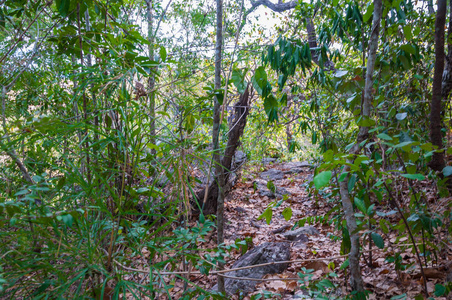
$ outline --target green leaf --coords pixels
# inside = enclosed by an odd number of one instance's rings
[[[262,220],[260,219],[265,218],[267,224],[270,225],[272,217],[273,212],[271,207],[269,207],[264,210],[264,212],[256,219],[258,220]]]
[[[373,241],[378,248],[383,249],[384,247],[384,241],[382,237],[378,233],[372,232],[371,235],[371,237]]]
[[[58,6],[58,11],[60,12],[61,16],[66,17],[69,10],[70,4],[70,0],[57,0],[56,2],[57,8]]]
[[[274,184],[272,180],[269,180],[267,183],[267,188],[273,193],[277,192],[276,191],[276,186]]]
[[[413,45],[409,44],[403,44],[405,45],[401,45],[400,48],[407,53],[414,55],[416,55],[416,49]]]
[[[288,221],[291,219],[292,215],[292,213],[293,213],[291,208],[289,207],[285,207],[282,213],[282,214],[287,222]]]
[[[278,101],[280,104],[280,105],[284,107],[287,106],[287,95],[285,92]]]
[[[441,296],[445,295],[446,291],[446,287],[445,286],[440,284],[436,284],[435,287],[434,295],[437,297],[441,297]]]
[[[313,178],[314,184],[317,189],[319,189],[327,185],[329,182],[332,176],[332,172],[330,171],[324,171],[318,174]]]
[[[262,66],[261,66],[257,68],[255,72],[254,79],[257,84],[260,88],[262,91],[267,84],[267,75],[264,67]]]
[[[403,31],[406,39],[409,41],[412,39],[412,30],[411,25],[407,25],[403,27]]]
[[[343,172],[339,178],[338,181],[340,182],[344,181],[346,177],[348,174],[348,172]]]
[[[367,213],[366,205],[365,205],[364,201],[356,197],[354,198],[354,202],[356,206],[362,213],[366,215]]]
[[[374,5],[372,2],[367,8],[366,12],[363,16],[363,21],[364,23],[368,22],[371,17],[373,14],[374,9]]]
[[[394,296],[389,299],[391,300],[406,299],[407,297],[406,293],[403,294]]]
[[[350,194],[353,190],[357,180],[357,176],[356,174],[352,174],[354,175],[350,176],[348,183],[348,190]]]
[[[447,177],[452,175],[452,166],[446,166],[442,171],[444,176]]]
[[[242,94],[245,92],[246,86],[244,79],[244,77],[240,71],[236,69],[235,68],[232,72],[231,78],[234,85],[237,89],[240,94]]]
[[[267,114],[268,118],[268,120],[270,123],[274,121],[278,121],[278,102],[275,97],[272,94],[265,98],[264,103],[264,108]]]
[[[421,174],[401,174],[401,176],[407,178],[407,179],[418,180],[425,180],[425,176]]]
[[[164,46],[160,46],[160,49],[159,54],[162,61],[165,61],[167,57],[167,52]]]
[[[61,215],[61,219],[66,226],[71,227],[73,223],[73,219],[72,215],[68,214],[66,215]]]
[[[376,136],[380,139],[386,140],[389,141],[393,140],[391,139],[393,138],[388,135],[384,133],[381,133]]]
[[[375,125],[376,124],[375,120],[371,119],[368,117],[364,117],[359,120],[357,125],[363,127],[371,127]]]

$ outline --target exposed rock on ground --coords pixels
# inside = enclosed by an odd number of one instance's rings
[[[315,227],[311,226],[307,226],[299,228],[289,231],[283,234],[282,235],[287,239],[293,241],[297,240],[298,237],[304,235],[317,235],[320,233],[319,232]]]
[[[266,180],[270,180],[274,181],[283,179],[284,177],[284,172],[280,171],[282,170],[274,169],[268,169],[270,170],[261,173],[260,176],[262,179]]]
[[[286,242],[266,242],[250,250],[233,264],[231,268],[238,268],[248,266],[252,266],[271,262],[286,261],[290,259],[290,244]],[[225,274],[229,276],[240,277],[244,277],[256,279],[260,279],[264,277],[264,275],[269,274],[282,273],[288,266],[288,264],[273,264],[253,268],[240,270],[227,273]],[[225,278],[225,286],[227,293],[231,295],[240,291],[247,293],[254,291],[256,286],[259,281],[232,279],[233,278]],[[212,289],[217,291],[217,284]]]

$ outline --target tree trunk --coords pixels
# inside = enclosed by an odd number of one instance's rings
[[[224,172],[221,164],[219,150],[219,135],[221,120],[221,105],[218,98],[215,97],[213,124],[212,136],[213,144],[213,161],[215,165],[216,175],[218,181],[217,218],[217,244],[219,245],[223,244],[224,240]],[[216,35],[215,58],[215,70],[214,87],[217,92],[221,87],[221,73],[222,55],[223,29],[222,25],[223,17],[223,4],[222,0],[216,0],[217,11],[216,18]],[[218,277],[218,292],[225,294],[224,278],[220,274]],[[218,261],[218,267],[220,270],[224,268],[224,263]]]
[[[240,139],[243,134],[249,112],[249,88],[247,88],[242,96],[241,94],[239,101],[234,106],[234,115],[231,124],[232,124],[230,130],[228,137],[228,141],[221,164],[224,171],[224,183],[229,183],[230,175],[234,168],[232,161],[237,149],[240,145]],[[214,180],[210,185],[208,189],[208,194],[206,200],[203,205],[203,212],[206,214],[214,214],[217,210],[217,201],[219,192],[218,185],[218,178],[216,175]],[[199,202],[203,201],[205,194],[205,190],[202,190],[196,195]],[[225,184],[224,189],[225,196],[229,192],[228,185],[229,184]]]
[[[343,207],[351,242],[351,249],[349,255],[350,277],[350,282],[352,290],[360,292],[364,291],[364,287],[359,262],[359,234],[357,231],[357,225],[352,202],[348,189],[348,185],[349,175],[346,179],[339,183],[342,205]],[[366,72],[366,77],[362,109],[361,115],[364,117],[370,117],[370,108],[373,95],[372,91],[373,87],[373,75],[377,51],[381,16],[382,14],[382,0],[374,0],[374,10],[372,26],[368,52],[368,56]],[[350,152],[354,155],[358,154],[360,150],[359,146],[361,142],[367,139],[369,135],[369,127],[360,127],[357,139],[357,142]],[[343,172],[350,172],[350,166],[345,164]],[[348,163],[354,163],[351,159]]]
[[[449,4],[449,22],[447,40],[447,47],[448,49],[447,56],[445,56],[445,65],[442,77],[442,89],[441,93],[442,99],[442,120],[444,120],[447,107],[447,104],[450,100],[450,96],[452,89],[452,0]]]
[[[435,66],[432,90],[432,97],[430,105],[430,137],[431,143],[441,149],[443,148],[441,128],[441,114],[442,82],[444,67],[444,60],[445,56],[444,51],[444,31],[447,7],[447,0],[438,0],[436,20],[435,23]],[[441,171],[445,165],[443,152],[435,152],[429,165],[432,170]]]
[[[155,86],[155,76],[153,72],[150,72],[147,84],[148,93],[149,101],[149,108],[150,136],[150,140],[151,145],[156,143],[155,136],[156,138],[155,117],[155,94],[154,90]],[[146,9],[148,28],[148,36],[149,46],[148,55],[150,60],[154,62],[154,42],[155,38],[154,35],[153,12],[153,0],[145,0],[146,4]],[[155,157],[156,151],[153,147],[151,150],[151,154]],[[155,163],[154,161],[151,161],[151,165]]]

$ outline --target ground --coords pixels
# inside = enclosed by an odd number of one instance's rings
[[[273,216],[269,225],[264,219],[257,219],[272,202],[277,202],[282,198],[274,199],[260,196],[253,183],[259,176],[259,166],[245,172],[228,197],[225,206],[226,221],[225,240],[228,245],[239,239],[245,239],[251,237],[253,246],[266,242],[288,241],[282,236],[283,232],[291,229],[299,220],[311,216],[312,223],[319,231],[319,235],[307,235],[307,239],[291,242],[291,263],[286,271],[281,274],[268,275],[266,278],[271,280],[261,282],[255,294],[265,291],[274,292],[272,299],[290,299],[301,298],[303,294],[297,281],[287,279],[298,278],[297,274],[302,268],[313,269],[313,281],[326,277],[331,271],[338,275],[330,280],[338,287],[332,294],[324,293],[329,297],[348,294],[348,276],[340,267],[347,257],[341,255],[341,241],[335,238],[341,235],[330,221],[337,213],[328,216],[324,222],[315,222],[316,217],[320,221],[333,206],[333,202],[313,193],[309,194],[308,182],[312,179],[313,171],[308,168],[299,173],[288,173],[287,164],[266,165],[266,169],[278,169],[286,173],[283,179],[274,181],[275,187],[286,189],[290,195],[280,206],[273,208]],[[372,250],[364,252],[361,261],[361,265],[366,289],[372,291],[371,299],[389,299],[394,296],[406,294],[407,299],[413,299],[417,295],[422,294],[422,278],[409,239],[404,235],[400,239],[397,232],[390,232],[387,234],[381,233],[385,241],[385,248],[381,250],[373,245]],[[444,252],[436,252],[439,260],[433,264],[430,262],[423,268],[428,278],[427,287],[431,294],[436,283],[444,283],[445,272],[452,257],[452,248],[447,244]],[[394,263],[385,260],[396,252],[400,253],[404,265],[410,266],[404,271],[396,271]],[[216,276],[200,276],[194,281],[209,288],[216,283]],[[238,252],[228,257],[228,268],[241,256]],[[292,209],[292,217],[287,221],[282,213],[287,206]],[[215,232],[212,237],[207,246],[213,247],[215,243]],[[368,267],[369,253],[372,253],[372,266]],[[398,215],[389,215],[393,223]],[[430,183],[424,183],[424,187],[431,188]],[[279,230],[283,229],[282,233],[272,233]],[[389,208],[381,206],[380,209],[384,210]],[[232,298],[239,299],[238,295]],[[433,251],[435,247],[428,248]],[[249,299],[249,295],[243,299]]]

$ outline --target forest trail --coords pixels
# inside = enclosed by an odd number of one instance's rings
[[[329,278],[339,288],[329,295],[331,299],[348,293],[348,275],[340,268],[346,259],[341,253],[341,233],[328,221],[337,216],[337,212],[327,215],[336,203],[328,198],[328,194],[315,194],[313,189],[309,189],[309,183],[313,178],[313,170],[305,165],[301,168],[294,167],[293,163],[266,164],[264,173],[261,165],[248,168],[242,172],[242,177],[225,200],[225,243],[229,245],[241,240],[248,240],[251,249],[267,242],[290,242],[290,260],[293,261],[283,273],[264,276],[265,280],[256,285],[257,290],[244,298],[235,295],[230,299],[250,299],[250,296],[267,291],[275,294],[269,299],[311,299],[306,291],[300,290],[300,283],[288,278],[298,278],[297,274],[304,268],[313,270],[311,282]],[[369,251],[365,251],[361,258],[361,264],[363,271],[363,278],[367,289],[373,292],[369,299],[389,299],[393,296],[405,293],[411,299],[422,292],[422,287],[419,268],[415,265],[415,257],[408,247],[397,247],[397,245],[410,245],[406,237],[396,241],[396,233],[390,233],[385,237],[385,251],[381,250],[372,244],[372,269],[368,265]],[[305,218],[311,219],[303,225],[316,227],[318,233],[299,235],[295,240],[289,241],[283,234],[289,230],[299,228],[296,223]],[[434,292],[434,284],[442,282],[444,273],[440,274],[444,264],[440,264],[426,269],[429,275],[428,289]],[[386,257],[393,255],[395,250],[400,252],[404,265],[414,265],[406,272],[394,271],[394,264],[387,261]],[[273,181],[276,188],[276,197],[268,197],[269,191],[262,177],[270,170],[271,175],[277,175]],[[202,287],[210,288],[216,284],[217,277],[212,275],[207,277],[201,276],[191,279]],[[216,231],[209,234],[207,241],[201,248],[215,248]],[[237,250],[227,258],[227,270],[242,256]],[[259,218],[267,208],[273,206],[271,221],[268,225],[264,217]],[[182,293],[182,281],[172,290],[177,294]],[[333,271],[337,277],[327,277]],[[449,259],[452,259],[452,252],[449,250]]]

